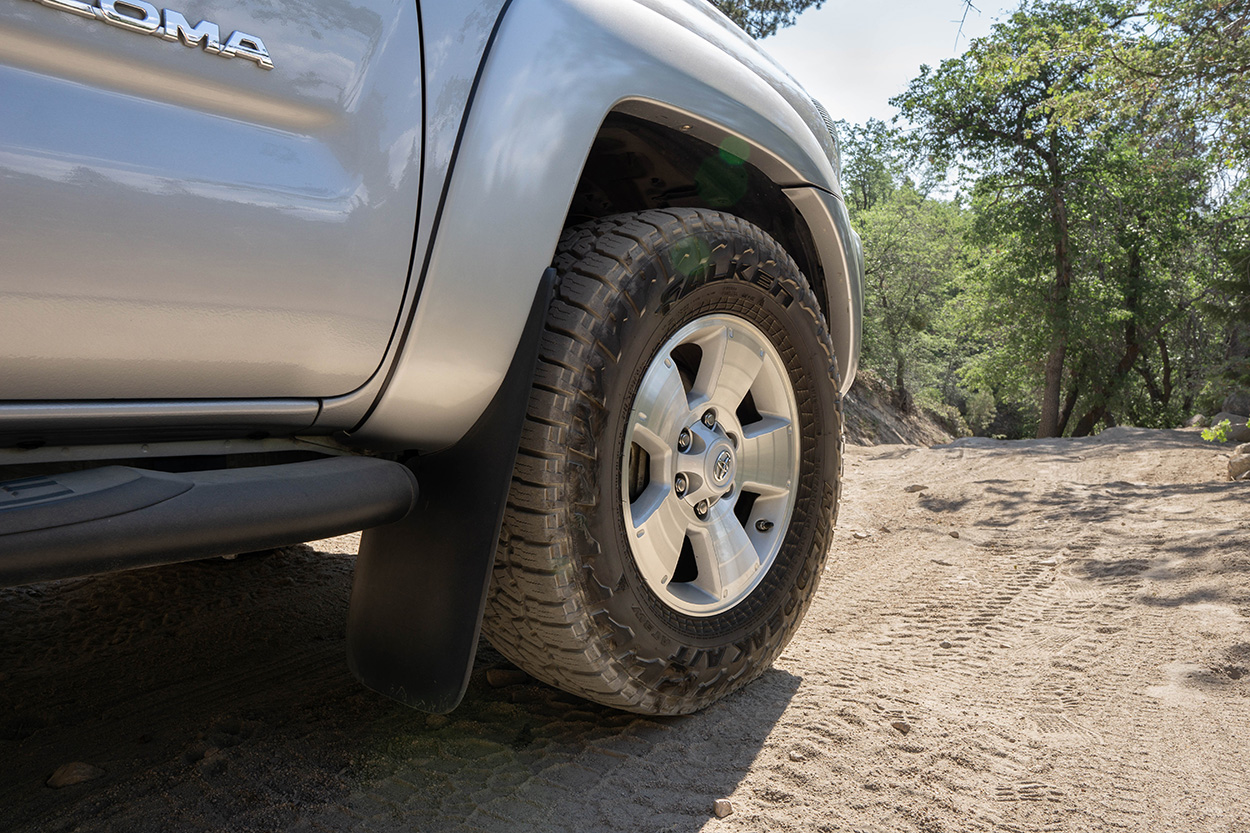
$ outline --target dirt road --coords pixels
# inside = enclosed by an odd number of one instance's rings
[[[893,446],[849,450],[845,502],[835,550],[809,618],[775,669],[747,690],[692,718],[648,719],[595,707],[520,677],[484,648],[466,702],[447,718],[412,713],[357,686],[343,666],[343,629],[352,564],[340,540],[263,557],[221,560],[0,592],[0,830],[107,831],[312,830],[409,831],[1250,831],[1250,490],[1221,480],[1222,451],[1191,433],[1114,429],[1095,439],[1006,443],[972,440],[932,450]],[[89,763],[103,774],[62,790],[44,786],[54,769],[73,760]],[[710,810],[719,797],[732,800],[734,814],[717,820]]]

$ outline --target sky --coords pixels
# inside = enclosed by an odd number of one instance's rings
[[[826,0],[822,8],[801,13],[795,25],[761,41],[763,47],[803,84],[811,95],[822,102],[833,118],[862,124],[870,118],[889,120],[897,113],[887,100],[904,91],[923,63],[933,66],[964,51],[970,38],[988,33],[994,20],[1017,8],[1017,1],[974,0],[975,11],[970,8],[956,47],[964,5],[962,0],[884,0],[878,3],[861,0]]]

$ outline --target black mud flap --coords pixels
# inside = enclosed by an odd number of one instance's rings
[[[354,578],[347,629],[348,663],[354,675],[368,687],[417,709],[435,713],[451,711],[464,695],[473,664],[496,548],[530,391],[543,327],[554,290],[555,271],[549,268],[543,275],[526,326],[505,379],[487,409],[462,440],[448,450],[417,458],[412,465],[421,488],[417,509],[400,522],[368,530],[363,535]]]

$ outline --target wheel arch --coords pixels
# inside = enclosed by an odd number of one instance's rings
[[[425,194],[423,211],[437,212],[428,247],[414,262],[416,298],[399,331],[396,349],[372,406],[352,432],[357,443],[381,447],[435,450],[452,445],[484,410],[502,380],[518,342],[534,286],[553,255],[560,233],[573,219],[572,206],[599,137],[627,117],[653,133],[650,150],[689,154],[697,141],[718,149],[728,139],[758,174],[763,194],[749,201],[752,222],[772,231],[825,289],[831,328],[856,316],[835,314],[851,302],[846,280],[829,281],[829,246],[790,190],[811,189],[840,204],[833,168],[801,107],[803,92],[753,46],[678,17],[696,13],[682,5],[594,0],[510,0],[497,23],[470,96],[442,194]],[[432,104],[431,120],[459,117]],[[856,348],[858,330],[838,343]],[[843,379],[850,363],[840,360]]]
[[[649,100],[632,99],[619,103],[605,117],[585,158],[563,228],[612,215],[658,208],[685,207],[728,211],[763,229],[790,254],[810,283],[833,335],[844,391],[854,376],[859,344],[859,241],[850,228],[842,202],[823,189],[791,185],[785,163],[765,149],[740,140],[726,126]],[[716,174],[733,174],[737,167],[743,172],[738,182],[727,185]],[[741,193],[734,192],[733,184],[741,185]],[[823,238],[819,244],[813,226]]]

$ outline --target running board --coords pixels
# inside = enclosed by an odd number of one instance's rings
[[[279,465],[175,474],[118,466],[0,482],[0,587],[183,561],[293,544],[395,522],[406,516],[416,503],[417,485],[414,475],[403,464],[375,458],[345,456]]]

